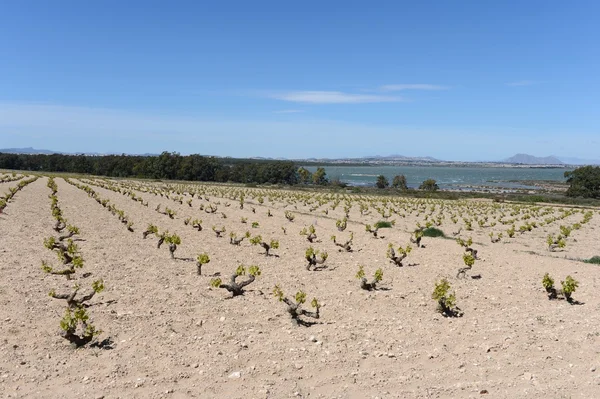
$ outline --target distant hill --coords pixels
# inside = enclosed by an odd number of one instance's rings
[[[61,152],[54,151],[42,149],[35,149],[31,147],[26,147],[28,148],[10,148],[0,149],[0,153],[21,154],[60,154]]]
[[[560,160],[554,156],[542,157],[538,157],[526,154],[517,154],[513,156],[502,161],[502,162],[515,164],[536,165],[560,165],[565,164]]]
[[[425,163],[429,163],[444,162],[435,158],[426,156],[424,157],[409,157],[395,154],[386,156],[377,155],[351,158],[318,158],[298,159],[297,161],[323,162],[344,163],[350,163],[354,162],[359,163],[371,163],[392,164],[397,163],[402,164],[414,162]]]
[[[600,165],[600,159],[584,159],[573,157],[567,157],[559,156],[558,158],[563,162],[567,164],[574,165]]]
[[[443,164],[464,163],[468,164],[473,163],[489,163],[486,161],[472,162],[446,161],[427,156],[417,157],[412,157],[395,154],[386,156],[376,155],[360,157],[346,158],[321,158],[293,159],[293,161],[300,162],[304,161],[313,162],[342,163],[377,164],[402,165],[415,163],[424,165],[438,163]],[[526,154],[516,154],[516,155],[498,162],[509,164],[534,165],[600,165],[600,159],[595,160],[558,156],[538,157]],[[19,154],[31,154],[29,155],[41,154],[48,155],[53,154],[78,155],[82,153],[70,153],[62,151],[56,151],[44,149],[37,149],[30,147],[22,148],[4,148],[0,149],[0,153]],[[82,154],[90,156],[121,155],[121,153],[105,153],[89,152]],[[256,157],[249,157],[246,159],[265,160],[287,160],[286,158]],[[142,154],[127,154],[125,155],[148,156],[158,156],[158,153],[146,153]],[[233,158],[225,156],[224,158]]]
[[[371,159],[389,161],[395,161],[393,160],[402,161],[422,161],[437,162],[441,162],[440,160],[432,157],[427,156],[421,157],[409,157],[397,154],[385,156],[379,156],[381,155],[363,157],[363,159]]]
[[[36,155],[40,154],[47,155],[53,154],[74,155],[80,155],[83,153],[72,153],[42,149],[35,149],[31,147],[27,147],[25,148],[8,148],[0,149],[0,153],[15,154],[21,154]],[[87,152],[82,155],[93,156],[118,155],[123,155],[120,153],[107,153]],[[125,155],[148,156],[157,156],[161,154],[145,153],[143,154],[127,154]]]

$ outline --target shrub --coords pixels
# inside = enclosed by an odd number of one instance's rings
[[[177,246],[181,244],[181,239],[177,234],[173,234],[171,235],[166,235],[165,237],[165,241],[168,245],[169,243],[169,248],[170,254],[172,259],[174,259],[174,252],[176,251],[177,247]]]
[[[357,273],[356,278],[360,280],[360,285],[362,289],[371,291],[376,289],[376,285],[382,280],[383,276],[383,272],[381,268],[377,269],[374,275],[374,277],[371,283],[368,283],[365,275],[364,268],[361,264]]]
[[[413,249],[407,244],[406,248],[398,247],[398,255],[396,255],[396,252],[393,247],[393,244],[389,243],[388,248],[386,255],[390,260],[393,263],[400,267],[403,266],[402,262],[408,255]]]
[[[250,238],[250,233],[248,232],[245,233],[242,237],[238,238],[237,237],[236,233],[232,232],[230,234],[230,244],[234,245],[239,246],[244,239],[246,238]]]
[[[317,185],[327,185],[328,183],[328,179],[326,175],[325,169],[321,167],[317,168],[317,171],[312,174],[313,183]]]
[[[543,286],[547,291],[552,288],[553,288],[554,284],[554,280],[550,277],[549,273],[546,273],[543,278],[542,282]]]
[[[312,173],[303,167],[299,167],[298,172],[300,183],[304,184],[308,184],[312,179]]]
[[[436,180],[432,179],[428,179],[424,181],[423,182],[419,187],[420,190],[429,191],[436,191],[440,188],[439,187],[437,184]]]
[[[473,266],[475,262],[476,258],[472,253],[468,252],[467,252],[463,254],[463,261],[465,265],[465,267],[459,269],[457,274],[457,278],[464,277],[466,276],[466,272],[472,269]]]
[[[197,274],[200,275],[202,274],[202,266],[210,262],[210,259],[207,253],[203,253],[199,255],[198,254],[196,263],[197,267]]]
[[[222,288],[232,293],[233,297],[243,295],[245,287],[255,281],[255,278],[261,274],[261,271],[259,267],[254,265],[248,268],[248,279],[244,281],[240,282],[236,282],[237,278],[246,274],[246,268],[241,264],[237,269],[235,273],[231,276],[229,284],[224,284],[220,278],[216,278],[211,280],[211,286],[218,288]]]
[[[191,223],[192,227],[198,230],[198,231],[202,231],[202,219],[194,219]]]
[[[496,243],[500,242],[503,236],[503,234],[502,232],[498,233],[496,238],[494,238],[494,233],[492,232],[490,232],[489,235],[492,243]]]
[[[174,217],[176,214],[176,212],[175,211],[168,208],[166,208],[164,214],[168,216],[170,217],[168,218],[174,219]]]
[[[563,295],[564,293],[565,298],[569,303],[573,303],[572,297],[572,293],[575,292],[577,287],[578,287],[579,283],[575,280],[569,275],[568,275],[565,280],[566,281],[561,281],[562,289]]]
[[[272,239],[268,244],[261,239],[263,238],[259,235],[256,236],[250,239],[250,243],[253,245],[258,245],[262,246],[265,250],[265,256],[269,256],[270,255],[269,251],[272,249],[278,249],[279,247],[279,242],[276,240]]]
[[[515,229],[515,225],[513,224],[507,231],[507,235],[511,238],[513,238],[515,234],[516,230]]]
[[[338,220],[336,222],[336,226],[338,230],[339,231],[341,232],[345,230],[347,226],[347,218],[342,218],[344,219]]]
[[[338,176],[331,178],[329,185],[335,187],[340,188],[344,188],[348,187],[348,184],[342,181],[339,176]]]
[[[58,237],[58,241],[62,242],[63,241],[72,237],[79,234],[80,233],[79,228],[75,227],[77,226],[67,225],[66,228],[68,232],[68,233],[65,234]]]
[[[570,227],[561,225],[560,227],[561,235],[567,238],[569,237],[572,230]]]
[[[405,176],[403,175],[398,175],[394,177],[392,184],[393,187],[396,188],[403,190],[408,190],[407,181]]]
[[[395,224],[395,222],[393,221],[379,221],[373,226],[377,229],[386,228],[392,228]]]
[[[73,292],[68,294],[57,294],[54,290],[50,291],[49,296],[56,299],[63,299],[67,301],[67,307],[64,315],[60,322],[60,326],[62,330],[61,336],[66,339],[72,344],[77,347],[84,346],[93,340],[95,336],[99,335],[101,331],[97,330],[90,321],[85,307],[85,303],[93,298],[96,293],[101,293],[104,289],[104,284],[102,280],[97,280],[92,285],[92,292],[78,299],[77,296],[80,286],[76,285]]]
[[[143,238],[146,239],[148,235],[153,234],[158,234],[158,230],[157,226],[153,225],[154,224],[149,224],[146,230],[146,231],[143,232]]]
[[[168,230],[166,230],[162,233],[158,234],[158,233],[156,234],[158,238],[157,247],[159,249],[165,241],[169,234]]]
[[[423,230],[423,236],[426,237],[436,238],[439,237],[445,237],[445,235],[443,231],[439,229],[434,227],[430,227]]]
[[[547,293],[549,300],[556,299],[560,293],[564,298],[568,302],[572,304],[576,302],[572,298],[572,294],[575,292],[579,285],[580,284],[569,275],[565,279],[565,280],[561,282],[562,289],[559,293],[554,286],[554,280],[547,272],[542,279],[542,284]]]
[[[68,308],[75,308],[80,306],[84,306],[85,302],[87,302],[93,298],[95,294],[103,291],[105,287],[103,280],[97,280],[92,283],[92,292],[79,298],[77,296],[81,287],[77,284],[75,285],[73,292],[66,294],[57,294],[54,289],[49,292],[49,296],[55,299],[61,299],[66,300]]]
[[[322,268],[326,268],[326,266],[322,266],[320,267],[316,265],[322,264],[326,263],[325,262],[328,257],[328,253],[324,252],[320,253],[319,251],[315,251],[311,245],[305,252],[305,258],[308,263],[306,267],[307,270],[311,270],[311,266],[315,270]],[[320,255],[320,259],[317,259],[317,255],[321,254]]]
[[[545,274],[542,280],[542,284],[548,295],[548,299],[553,299],[557,298],[557,292],[554,286],[554,281],[550,275],[548,274],[550,273],[545,273]]]
[[[438,305],[437,311],[446,317],[459,317],[463,315],[459,308],[456,307],[456,298],[455,293],[449,294],[450,288],[451,288],[449,283],[445,278],[436,283],[434,290],[432,294],[432,299],[436,300]]]
[[[389,182],[387,178],[383,175],[379,175],[377,178],[376,185],[377,188],[382,189],[386,188],[389,186]]]
[[[211,213],[213,214],[217,212],[218,208],[216,205],[211,204],[203,209],[207,213]]]
[[[466,252],[468,252],[477,260],[478,258],[477,253],[478,255],[478,251],[472,248],[471,246],[473,243],[471,236],[466,241],[461,238],[459,238],[456,240],[458,244],[462,247],[464,247]]]
[[[570,185],[566,193],[567,196],[573,197],[596,198],[600,198],[600,166],[583,166],[571,171],[565,172],[564,175],[567,179],[567,183]]]
[[[465,264],[467,267],[471,267],[474,265],[475,261],[475,257],[470,253],[467,253],[463,254],[463,260]]]
[[[302,235],[306,236],[307,240],[311,243],[315,242],[316,238],[317,238],[316,231],[314,225],[310,225],[307,231],[306,227],[305,229],[304,227],[300,233],[300,235]]]
[[[599,265],[600,265],[600,256],[593,256],[593,257],[584,261],[586,263],[594,264]]]
[[[419,226],[419,224],[417,224],[417,228],[414,230],[413,234],[410,238],[411,243],[415,244],[418,248],[422,247],[421,246],[421,241],[424,235],[424,228]]]
[[[365,227],[365,231],[370,233],[374,235],[373,236],[374,238],[378,238],[378,231],[379,229],[377,227],[373,228],[372,227],[370,224],[366,224]],[[383,238],[385,237],[381,237],[379,238]]]
[[[75,273],[75,269],[83,267],[83,259],[79,253],[79,250],[76,244],[70,239],[68,240],[66,246],[64,242],[57,241],[54,237],[50,237],[44,240],[44,246],[47,248],[56,252],[58,258],[62,263],[64,268],[60,270],[56,270],[44,261],[42,261],[42,270],[47,273],[57,275],[64,275],[67,280],[71,280],[71,275]]]
[[[317,319],[320,317],[319,311],[320,309],[320,305],[315,297],[311,302],[311,306],[316,310],[313,312],[300,308],[306,301],[306,294],[302,291],[298,291],[295,296],[295,302],[288,299],[284,294],[280,287],[276,285],[273,292],[274,296],[276,296],[280,302],[284,302],[287,306],[287,311],[291,318],[293,323],[297,325],[309,326],[313,323],[306,322],[298,317],[305,316]]]
[[[225,231],[226,233],[226,229],[225,226],[222,226],[220,229],[213,225],[212,228],[213,231],[216,235],[216,237],[220,238]]]
[[[285,216],[288,221],[293,222],[295,218],[295,216],[292,212],[288,211],[285,211]]]
[[[559,235],[556,239],[553,235],[548,235],[546,242],[548,246],[548,250],[551,251],[555,251],[557,247],[558,248],[563,249],[566,245],[566,243],[563,237]]]
[[[343,243],[341,243],[336,241],[336,236],[334,235],[331,236],[331,240],[333,241],[335,245],[347,251],[348,252],[352,252],[352,248],[351,247],[353,238],[353,234],[351,231],[350,235],[350,239]]]

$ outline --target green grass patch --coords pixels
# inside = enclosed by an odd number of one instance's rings
[[[431,227],[424,230],[423,231],[423,235],[426,237],[434,237],[432,238],[441,237],[445,237],[445,235],[443,231],[439,229],[434,227]]]
[[[600,265],[600,256],[594,256],[591,258],[583,261],[586,263],[594,264],[599,265]]]
[[[379,221],[373,226],[378,229],[385,228],[392,228],[393,224],[391,222],[385,221]]]

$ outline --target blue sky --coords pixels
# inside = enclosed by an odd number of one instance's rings
[[[540,156],[553,154],[596,159],[600,151],[600,23],[600,1],[421,1],[417,2],[251,1],[28,1],[0,2],[0,147],[31,147],[73,152],[102,152],[155,153],[163,150],[237,157],[250,156],[302,158],[400,154],[454,160],[497,160],[522,152]]]

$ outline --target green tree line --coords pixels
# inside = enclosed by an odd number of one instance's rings
[[[217,182],[289,184],[295,184],[299,182],[298,169],[294,162],[288,161],[273,161],[207,157],[199,155],[193,155],[183,156],[177,153],[164,152],[157,156],[110,155],[104,156],[72,155],[57,154],[47,155],[14,154],[0,153],[0,169],[5,169],[42,172],[59,172],[85,174],[113,177],[134,177],[139,178]]]

